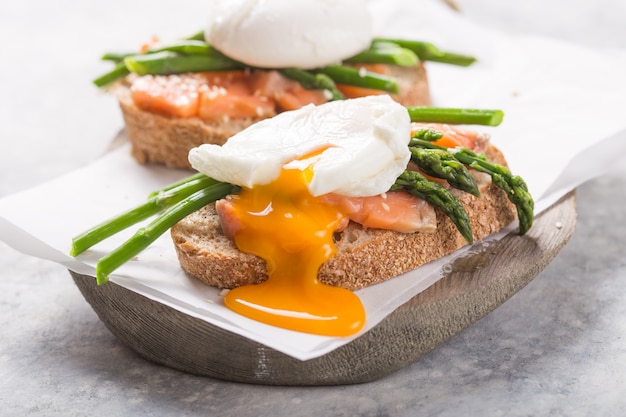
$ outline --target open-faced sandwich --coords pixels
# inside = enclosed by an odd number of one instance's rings
[[[171,228],[171,235],[183,270],[212,286],[231,289],[223,299],[226,307],[260,321],[285,328],[324,335],[348,335],[357,332],[365,322],[364,310],[353,290],[385,281],[502,229],[518,218],[520,235],[526,232],[533,222],[533,201],[523,180],[508,171],[504,157],[486,136],[451,124],[499,124],[503,117],[501,111],[444,109],[425,107],[404,107],[385,94],[305,106],[257,123],[230,138],[223,146],[205,144],[190,151],[188,160],[199,173],[156,192],[145,204],[74,238],[72,252],[75,256],[114,233],[155,214],[160,215],[119,248],[102,258],[96,267],[97,282],[105,283],[109,274]]]
[[[97,86],[105,87],[116,94],[122,111],[133,157],[140,163],[156,163],[174,167],[189,167],[188,151],[204,143],[223,144],[229,137],[254,123],[287,110],[293,110],[307,104],[320,104],[328,101],[379,94],[389,94],[402,105],[431,105],[426,71],[423,62],[428,60],[467,66],[474,61],[473,57],[442,51],[429,43],[417,41],[375,38],[366,4],[361,0],[323,1],[300,1],[272,0],[260,2],[243,0],[216,2],[210,13],[210,22],[205,30],[188,38],[168,44],[154,40],[144,45],[137,53],[105,54],[102,58],[116,63],[115,69],[94,81]]]

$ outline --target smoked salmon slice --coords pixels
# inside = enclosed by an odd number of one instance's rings
[[[303,88],[300,83],[285,77],[275,70],[269,71],[257,71],[252,74],[251,79],[253,94],[272,98],[277,103],[279,111],[295,110],[308,104],[313,104],[318,105],[327,102],[328,98],[323,90],[311,90]]]
[[[200,86],[204,85],[204,81],[199,77],[170,75],[172,76],[153,76],[147,75],[136,79],[133,83],[130,89],[131,98],[138,107],[144,110],[167,116],[184,118],[196,116],[198,112],[199,100],[200,96],[199,92]]]
[[[281,111],[295,110],[309,104],[319,105],[328,101],[330,97],[327,91],[303,88],[299,82],[287,78],[275,70],[236,70],[204,73],[153,76],[149,75],[140,77],[134,80],[131,87],[131,97],[136,105],[143,110],[149,111],[171,117],[198,117],[205,120],[220,120],[270,117]],[[347,86],[341,86],[348,98],[385,93],[379,91]]]
[[[423,232],[433,232],[436,228],[436,216],[434,208],[425,201],[414,196],[404,191],[393,191],[379,195],[364,197],[350,197],[334,194],[324,195],[324,200],[332,204],[339,205],[342,211],[350,220],[360,224],[365,227],[371,228],[391,230],[404,233]]]
[[[236,119],[266,117],[270,117],[276,114],[274,102],[266,97],[246,94],[246,90],[240,87],[227,89],[223,87],[214,86],[202,89],[198,109],[197,116],[205,120],[211,120],[226,121],[230,119]]]
[[[331,193],[321,197],[325,203],[337,206],[347,219],[368,228],[385,229],[404,233],[423,232],[434,232],[436,228],[436,214],[434,208],[426,202],[404,191],[395,191],[368,197],[349,197]],[[230,198],[226,198],[216,202],[216,210],[219,217],[223,233],[228,237],[232,239],[236,232],[242,228]],[[341,231],[347,226],[347,222],[340,222],[337,231]]]

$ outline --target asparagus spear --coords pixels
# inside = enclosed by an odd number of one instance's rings
[[[429,61],[466,67],[472,65],[476,60],[476,58],[472,56],[450,52],[442,52],[438,54],[432,56],[428,56],[424,59]]]
[[[202,30],[200,30],[182,39],[189,40],[199,40],[204,41],[205,39],[205,32]]]
[[[70,252],[71,256],[76,256],[103,240],[131,226],[156,214],[166,208],[178,203],[185,198],[202,189],[217,183],[217,181],[207,177],[203,174],[199,174],[187,178],[161,190],[151,194],[146,202],[134,208],[120,214],[80,234],[72,239],[72,247]]]
[[[104,54],[103,54],[100,59],[104,61],[111,61],[116,63],[120,63],[123,59],[127,57],[127,56],[134,55],[134,53],[124,53],[108,52]]]
[[[500,188],[506,191],[508,199],[516,206],[519,222],[519,228],[518,232],[521,236],[526,233],[532,225],[534,213],[534,202],[528,190],[527,184],[521,177],[512,175],[509,169],[505,167],[491,163],[486,159],[484,155],[478,155],[472,151],[466,148],[461,148],[454,152],[455,158],[474,169],[483,172],[488,173],[492,178],[493,183]]]
[[[116,67],[111,71],[97,78],[92,82],[98,87],[102,87],[112,82],[129,74],[133,69],[128,67],[124,61],[128,58],[133,63],[136,59],[134,58],[164,52],[175,52],[180,55],[175,59],[170,58],[166,60],[164,55],[146,64],[141,62],[140,57],[138,67],[147,66],[147,68],[159,68],[167,65],[173,68],[181,67],[182,69],[175,69],[174,73],[187,72],[193,72],[185,68],[199,68],[197,72],[227,69],[235,69],[243,67],[243,65],[226,57],[210,46],[204,39],[204,31],[199,31],[178,41],[165,45],[161,47],[149,50],[145,53],[129,52],[131,53],[105,53],[100,59],[111,61],[116,63]],[[220,64],[215,63],[211,60],[193,59],[187,62],[184,57],[188,55],[206,55],[214,57]],[[160,62],[161,58],[165,61],[176,61],[173,63],[169,62]],[[168,74],[173,72],[158,72],[158,74]],[[226,65],[226,60],[229,60],[231,65]],[[200,65],[200,62],[207,62],[206,64]],[[223,66],[228,66],[228,68],[223,68]]]
[[[443,137],[443,132],[430,128],[421,128],[414,132],[412,138],[415,139],[421,139],[429,142],[433,142]]]
[[[198,41],[181,41],[181,42],[153,50],[143,54],[106,54],[101,58],[117,62],[113,70],[104,74],[92,82],[98,87],[102,87],[132,72],[142,75],[150,74],[155,75],[173,74],[180,73],[238,69],[243,68],[243,65],[225,56],[205,43]]]
[[[116,62],[116,68],[93,81],[96,86],[101,87],[135,71],[141,75],[150,74],[157,75],[190,72],[198,72],[244,68],[249,67],[223,55],[204,40],[204,32],[200,31],[179,41],[149,50],[145,53],[106,53],[100,59]],[[469,65],[476,59],[472,57],[439,50],[436,46],[427,42],[378,38],[373,40],[369,48],[345,61],[349,63],[381,63],[405,66],[415,65],[421,59],[442,62],[457,65]],[[397,93],[398,87],[394,80],[378,74],[360,71],[353,68],[338,65],[321,68],[318,72],[326,75],[337,83]],[[338,99],[338,90],[328,88],[333,94],[333,99]],[[328,84],[327,82],[316,81],[314,85],[319,83]],[[165,52],[175,52],[166,56]]]
[[[146,52],[147,53],[157,52],[167,50],[189,54],[205,53],[208,45],[204,39],[204,31],[200,31],[173,43],[160,48],[151,49]],[[117,62],[120,62],[128,56],[137,55],[139,52],[126,52],[124,53],[108,52],[102,55],[101,60]]]
[[[200,179],[208,178],[206,175],[198,171],[197,173],[174,182],[167,185],[160,189],[153,191],[148,195],[148,199],[156,196],[162,193],[168,192],[177,188],[184,185],[188,184],[193,181]]]
[[[479,155],[466,148],[457,148],[448,150],[458,161],[478,171],[489,174],[492,178],[493,184],[505,191],[509,200],[516,206],[519,222],[519,228],[518,232],[521,236],[526,233],[532,225],[534,213],[534,202],[528,190],[527,184],[521,177],[512,175],[508,168],[495,164],[489,162],[484,155]],[[416,147],[447,150],[446,148],[435,145],[427,140],[416,138],[412,138],[409,143],[409,147]]]
[[[478,197],[479,193],[478,187],[474,178],[466,167],[452,156],[445,148],[441,149],[437,149],[426,147],[414,147],[409,147],[412,155],[411,158],[422,171],[429,175],[439,178],[446,179],[451,186],[462,190]],[[430,128],[422,128],[413,133],[413,139],[420,139],[429,142],[433,142],[443,137],[443,133],[437,130]]]
[[[146,53],[153,53],[165,51],[178,52],[187,55],[201,55],[208,54],[212,53],[212,47],[204,41],[200,40],[182,40],[169,44],[165,45],[161,47],[151,49]]]
[[[331,100],[340,100],[344,99],[344,95],[337,88],[335,83],[328,75],[320,73],[316,74],[305,70],[294,68],[288,68],[280,70],[281,74],[290,79],[297,81],[306,89],[321,89],[329,91],[331,95]]]
[[[412,122],[446,123],[447,124],[469,124],[493,126],[497,126],[503,121],[504,113],[500,110],[476,109],[448,108],[421,106],[409,106],[407,108]]]
[[[396,43],[379,40],[379,41],[374,40],[368,49],[344,61],[347,63],[378,63],[405,66],[411,66],[415,65],[419,62],[419,58],[412,50],[402,47]]]
[[[390,190],[404,190],[420,198],[441,209],[454,223],[461,234],[469,244],[473,243],[473,238],[469,216],[462,205],[457,198],[452,195],[448,190],[435,182],[429,180],[417,171],[404,171],[396,180]]]
[[[102,87],[112,82],[129,74],[130,72],[126,66],[123,62],[116,64],[114,69],[102,75],[94,80],[93,83],[98,87]]]
[[[209,71],[230,70],[243,68],[242,64],[230,59],[213,49],[212,48],[211,53],[204,55],[183,55],[169,51],[165,51],[147,54],[130,56],[125,58],[124,63],[129,70],[140,75],[163,75],[190,72],[200,72]]]
[[[431,43],[427,42],[401,39],[376,38],[373,42],[389,42],[394,43],[401,47],[412,51],[423,61],[430,61],[462,66],[468,66],[472,64],[476,61],[476,58],[472,56],[447,51],[443,51]]]
[[[425,173],[433,177],[444,179],[453,187],[464,191],[478,197],[480,195],[476,181],[464,164],[459,161],[451,154],[447,150],[433,149],[427,149],[415,147],[411,147],[411,160]]]
[[[208,204],[234,192],[236,187],[227,183],[215,182],[214,184],[199,190],[166,209],[162,214],[146,226],[141,228],[129,239],[121,245],[100,259],[96,267],[96,280],[99,286],[106,283],[110,274],[115,270],[145,249],[172,226],[188,215]]]
[[[398,85],[394,79],[375,73],[341,65],[331,65],[317,70],[317,72],[329,76],[336,84],[345,84],[372,89],[385,91],[395,94],[399,92]]]
[[[201,42],[185,41],[151,51],[145,54],[132,54],[123,57],[123,61],[117,64],[114,70],[93,81],[96,86],[101,87],[131,72],[141,75],[160,75],[193,72],[240,69],[247,66],[227,57],[208,45]],[[306,88],[316,88],[325,89],[331,92],[333,101],[344,98],[334,83],[346,84],[394,93],[398,93],[398,86],[395,80],[386,76],[345,66],[337,65],[321,68],[313,72],[292,68],[280,70],[282,74],[301,83]],[[110,59],[119,59],[124,55],[111,55]]]

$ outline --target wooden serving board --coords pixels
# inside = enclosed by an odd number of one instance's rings
[[[496,308],[521,289],[549,264],[571,237],[576,225],[576,209],[575,192],[571,192],[535,219],[532,229],[524,236],[511,234],[488,246],[477,241],[469,254],[453,262],[445,277],[397,309],[371,330],[353,341],[319,358],[301,361],[139,295],[113,283],[97,287],[94,277],[69,271],[82,294],[111,332],[146,359],[186,372],[230,381],[272,385],[329,385],[361,383],[371,381],[393,372],[415,361]]]

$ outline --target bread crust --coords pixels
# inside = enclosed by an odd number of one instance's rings
[[[234,119],[226,121],[206,121],[196,117],[186,118],[169,117],[155,113],[145,111],[136,106],[131,97],[129,90],[125,89],[118,94],[118,100],[125,124],[126,132],[131,144],[131,155],[141,164],[162,164],[172,168],[191,168],[188,159],[189,150],[205,143],[217,144],[221,145],[231,136],[263,118]]]
[[[318,276],[322,282],[351,290],[355,290],[382,282],[439,258],[465,245],[465,241],[452,222],[440,209],[436,209],[437,217],[437,230],[431,233],[402,233],[386,230],[365,228],[353,222],[341,233],[336,234],[337,254],[321,267]],[[185,218],[171,229],[171,234],[181,267],[189,274],[209,285],[221,288],[234,288],[242,285],[259,283],[267,279],[266,262],[257,256],[240,252],[231,240],[222,233],[215,207],[211,204]],[[481,187],[481,197],[476,197],[456,190],[452,190],[468,212],[475,242],[498,231],[516,219],[515,207],[508,199],[505,192],[487,181]],[[490,161],[502,165],[507,165],[498,148],[488,145],[485,153]]]
[[[116,93],[125,124],[126,132],[131,144],[131,155],[141,164],[161,164],[174,168],[191,168],[188,159],[189,150],[202,144],[207,143],[222,145],[229,137],[265,117],[242,119],[232,119],[220,121],[207,121],[196,117],[184,118],[169,117],[140,109],[131,98],[128,83],[119,83],[112,91]],[[426,71],[422,63],[412,67],[385,66],[385,73],[397,79],[401,94],[395,99],[403,105],[427,105],[431,103]]]

